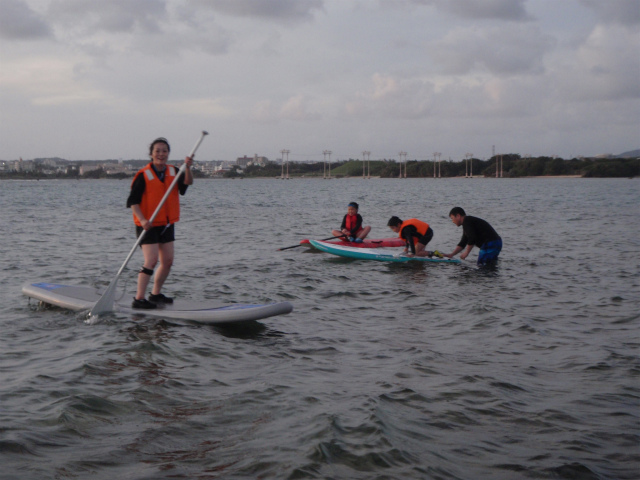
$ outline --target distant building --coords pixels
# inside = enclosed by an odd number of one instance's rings
[[[106,164],[102,166],[104,170],[107,175],[111,175],[123,173],[128,173],[131,169],[126,166],[120,161],[119,160],[118,164]]]
[[[35,165],[33,161],[32,160],[24,161],[23,161],[21,157],[19,160],[14,162],[13,167],[14,170],[20,172],[29,172],[34,170],[35,169]]]
[[[97,163],[93,163],[91,164],[82,164],[79,168],[79,175],[83,175],[91,171],[97,170],[98,169],[102,167]]]
[[[46,158],[42,160],[42,164],[45,166],[53,167],[57,167],[57,163],[56,159],[52,158]]]
[[[244,156],[236,158],[236,164],[240,166],[245,167],[251,165],[265,166],[268,162],[268,158],[263,156],[259,156],[255,153],[253,157]]]

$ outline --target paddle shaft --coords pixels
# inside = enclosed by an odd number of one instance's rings
[[[342,235],[338,236],[333,236],[320,240],[321,241],[325,241],[330,240],[336,238],[342,238],[346,236],[347,235]],[[280,251],[295,248],[302,246],[302,244],[298,244],[298,245],[287,247],[281,248],[277,250]]]

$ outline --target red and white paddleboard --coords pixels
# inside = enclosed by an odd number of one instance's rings
[[[353,247],[368,248],[391,247],[405,247],[405,241],[398,237],[390,237],[392,238],[374,239],[365,238],[362,243],[350,242],[341,238],[333,240],[323,240],[317,242],[321,243]],[[307,245],[312,246],[309,239],[304,239],[299,243],[302,245]]]

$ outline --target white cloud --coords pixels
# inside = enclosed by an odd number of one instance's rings
[[[317,120],[321,117],[318,113],[310,111],[310,101],[302,95],[297,95],[290,98],[281,106],[280,113],[281,118],[299,121],[304,121]]]
[[[575,58],[557,67],[568,69],[559,80],[564,86],[563,94],[569,99],[576,99],[584,102],[605,100],[612,101],[622,101],[640,98],[640,58],[638,46],[640,46],[640,30],[631,31],[623,27],[612,25],[601,25],[596,27],[583,45],[577,50]]]
[[[52,32],[45,19],[40,15],[35,12],[22,0],[3,0],[0,3],[0,38],[11,40],[26,40],[47,38],[51,36]]]
[[[183,116],[188,115],[198,116],[210,118],[227,118],[232,116],[232,111],[223,105],[221,99],[199,97],[194,99],[187,99],[160,101],[157,110],[157,114],[170,115],[175,114]]]
[[[398,118],[418,118],[428,116],[432,109],[435,92],[432,82],[418,78],[403,78],[375,73],[372,77],[368,88],[355,94],[355,98],[346,103],[345,111],[349,115],[357,118],[364,116],[375,116],[379,118],[391,117]]]
[[[325,0],[267,0],[191,0],[191,3],[206,8],[210,8],[217,12],[229,15],[235,16],[270,20],[287,23],[291,22],[308,21],[314,18],[314,11],[322,11]]]
[[[544,71],[543,63],[544,55],[556,45],[552,37],[541,32],[538,27],[530,26],[503,25],[499,27],[483,28],[474,27],[470,28],[457,28],[451,31],[441,39],[431,43],[428,48],[429,54],[445,73],[458,75],[480,70],[498,75],[509,74],[540,74]]]
[[[489,19],[513,21],[527,21],[531,19],[525,8],[526,0],[484,0],[480,1],[476,0],[410,0],[412,3],[420,5],[431,5],[441,10],[452,14],[459,17],[471,19]]]
[[[277,105],[271,100],[262,100],[257,102],[253,107],[251,113],[251,119],[257,122],[266,123],[278,122],[284,120],[303,122],[319,120],[321,116],[318,112],[312,111],[312,101],[303,95],[296,95],[287,99],[281,105]]]
[[[580,3],[594,10],[600,20],[604,23],[611,23],[631,26],[640,24],[640,3],[636,0],[580,0]]]
[[[162,30],[160,24],[166,17],[166,0],[110,0],[106,1],[84,0],[59,0],[51,3],[47,12],[51,19],[68,29],[90,35],[98,31],[131,33],[136,32],[156,33]]]

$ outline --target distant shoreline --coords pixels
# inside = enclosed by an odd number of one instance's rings
[[[503,180],[530,179],[563,179],[574,178],[595,179],[614,178],[629,179],[640,178],[640,177],[587,177],[580,175],[542,175],[540,176],[532,176],[510,177],[479,176],[467,177],[462,176],[446,177],[407,177],[406,179],[438,180],[445,179],[467,179],[471,180],[484,179],[488,180],[499,179]],[[333,176],[329,178],[325,178],[316,176],[291,176],[287,179],[277,177],[237,177],[233,178],[199,177],[194,178],[196,181],[209,180],[254,180],[261,179],[282,180],[298,180],[302,179],[307,180],[324,180],[363,179],[359,176]],[[120,178],[83,178],[79,177],[75,178],[52,177],[9,177],[0,175],[0,180],[15,181],[60,181],[73,180],[77,181],[88,180],[120,180],[129,181],[134,177]],[[388,177],[372,176],[366,179],[374,179],[387,178],[392,179],[398,177]]]

